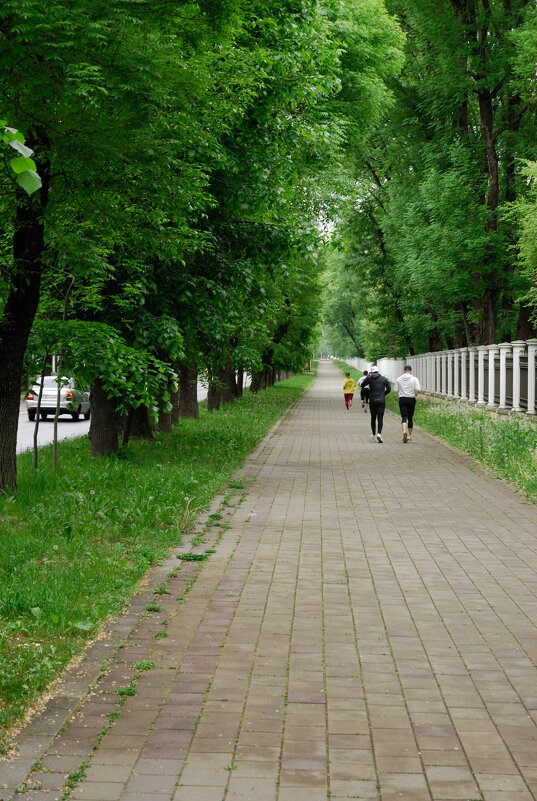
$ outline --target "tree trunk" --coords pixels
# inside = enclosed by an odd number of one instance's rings
[[[240,368],[237,373],[236,381],[237,393],[237,397],[242,397],[244,388],[244,371]]]
[[[524,305],[520,305],[518,315],[516,339],[521,340],[526,340],[535,336],[537,332],[531,318],[532,314],[532,311],[530,307]]]
[[[461,301],[456,303],[456,308],[460,313],[460,319],[456,321],[455,332],[455,347],[460,348],[469,346],[471,343],[471,338],[467,316],[467,312],[465,303]]]
[[[141,405],[129,411],[129,417],[131,418],[130,427],[130,438],[153,440],[154,436],[149,407]]]
[[[505,277],[501,301],[501,316],[500,325],[503,330],[499,335],[501,340],[510,339],[513,323],[517,320],[517,324],[523,331],[526,321],[522,307],[518,308],[514,298],[514,282],[516,257],[513,250],[517,240],[516,229],[510,227],[506,233],[511,246],[510,251],[511,255],[505,270]],[[505,191],[505,203],[513,203],[516,199],[516,169],[514,153],[516,149],[516,139],[514,135],[518,132],[521,119],[517,112],[521,105],[520,97],[507,95],[507,116],[509,129],[506,133],[503,145],[503,155]],[[517,334],[517,338],[528,339],[529,335],[521,337]]]
[[[210,381],[208,389],[207,400],[207,407],[208,411],[212,411],[219,410],[221,404],[222,398],[222,390],[218,383]]]
[[[40,169],[43,185],[37,196],[30,198],[21,190],[17,189],[17,203],[15,215],[15,229],[13,237],[13,264],[0,326],[0,490],[15,491],[17,482],[16,473],[16,446],[24,357],[27,343],[39,302],[44,248],[44,210],[47,204],[49,171],[48,164],[41,164]]]
[[[90,397],[91,419],[89,435],[91,456],[107,455],[117,452],[119,447],[118,434],[118,426],[116,412],[117,399],[113,398],[109,399],[99,379],[92,384]]]
[[[494,114],[492,93],[485,89],[480,89],[478,93],[481,127],[486,150],[488,178],[486,204],[489,213],[485,226],[485,233],[493,235],[497,229],[497,212],[499,200],[499,181],[498,160],[493,129],[494,123]],[[496,308],[499,295],[498,274],[498,269],[495,263],[497,256],[494,244],[489,241],[488,253],[486,257],[486,263],[493,266],[484,290],[482,303],[476,300],[475,305],[476,309],[481,310],[481,318],[477,325],[477,345],[495,343],[496,333]]]
[[[222,402],[227,403],[233,403],[237,395],[236,381],[235,374],[232,368],[232,362],[231,357],[228,357],[226,364],[222,369],[217,372],[218,379],[221,384]]]
[[[475,304],[476,308],[480,310],[480,318],[476,327],[476,345],[494,344],[496,337],[496,308],[498,297],[498,291],[497,284],[494,280],[490,285],[486,287],[481,301],[477,300]]]
[[[256,372],[252,373],[250,386],[249,391],[253,394],[257,394],[261,388],[262,372]]]
[[[342,326],[345,331],[351,340],[355,348],[356,356],[360,358],[364,358],[365,354],[359,342],[354,336],[353,331],[349,323],[344,319],[342,321]]]
[[[178,417],[182,418],[199,419],[199,407],[197,397],[198,364],[191,366],[183,366],[179,367],[179,390]]]
[[[437,352],[443,349],[443,344],[441,336],[437,326],[435,324],[434,327],[430,329],[428,334],[429,346],[429,352]],[[437,316],[432,303],[430,303],[428,309],[429,315],[433,323],[437,323]]]

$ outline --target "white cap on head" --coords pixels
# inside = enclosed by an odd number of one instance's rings
[[[375,366],[371,367],[370,373],[371,372],[379,372],[378,368]]]

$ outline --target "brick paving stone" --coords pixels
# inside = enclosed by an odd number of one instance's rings
[[[138,758],[139,752],[132,749],[126,750],[128,749],[121,750],[117,749],[107,750],[104,746],[96,751],[91,760],[92,765],[134,765]]]
[[[103,782],[96,782],[86,781],[73,789],[70,798],[79,801],[87,799],[91,799],[91,801],[117,801],[122,793],[123,786],[117,783]]]
[[[342,797],[346,798],[373,799],[378,800],[378,795],[377,784],[375,780],[363,781],[354,779],[350,780],[346,779],[341,780],[334,779],[330,781],[331,797]]]
[[[310,787],[305,787],[293,786],[292,788],[286,787],[280,787],[278,797],[278,801],[326,801],[327,795],[325,790],[316,790]]]
[[[273,778],[275,782],[278,776],[279,776],[280,766],[279,760],[266,760],[260,761],[242,761],[236,765],[236,772],[233,773],[234,776],[249,777],[254,777]]]
[[[276,801],[277,797],[277,788],[275,779],[244,777],[240,777],[233,775],[230,779],[226,798],[238,798],[259,801]]]
[[[173,797],[172,801],[224,801],[224,796],[225,790],[221,787],[217,786],[211,787],[205,787],[180,785],[177,789]]]
[[[166,795],[167,798],[171,797],[173,791],[177,780],[177,776],[161,774],[141,774],[134,772],[125,787],[125,793],[152,793],[156,795]]]
[[[297,786],[304,787],[308,786],[314,788],[327,787],[327,778],[326,771],[317,770],[299,771],[288,769],[282,769],[280,776],[280,787],[293,787]]]
[[[106,765],[93,764],[85,770],[86,778],[89,782],[114,783],[120,783],[124,784],[128,779],[131,773],[132,766],[130,764],[124,765]]]

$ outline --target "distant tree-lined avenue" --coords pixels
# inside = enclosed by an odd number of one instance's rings
[[[197,416],[196,379],[203,372],[209,380],[208,405],[211,410],[241,394],[240,375],[248,370],[253,393],[273,382],[278,372],[301,369],[323,327],[328,344],[343,355],[401,354],[530,334],[535,305],[537,152],[535,134],[537,11],[527,0],[444,0],[436,4],[420,0],[175,0],[48,0],[45,16],[41,0],[5,0],[0,10],[0,116],[5,132],[1,198],[0,345],[0,489],[16,489],[16,432],[20,396],[28,379],[48,369],[47,355],[58,355],[60,370],[92,388],[91,454],[111,454],[131,436],[151,436],[154,425],[167,432],[177,415]]]

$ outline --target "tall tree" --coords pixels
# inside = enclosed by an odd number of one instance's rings
[[[376,307],[366,307],[367,331],[383,298],[398,307],[399,325],[395,349],[400,353],[489,342],[529,334],[528,314],[520,302],[527,279],[514,260],[515,232],[504,216],[505,206],[528,191],[520,166],[520,158],[535,159],[535,96],[531,54],[536,32],[534,7],[525,0],[489,3],[478,0],[454,0],[436,5],[428,0],[389,0],[388,9],[397,16],[406,34],[406,59],[401,78],[391,84],[394,101],[366,145],[357,150],[355,168],[361,207],[374,220],[386,270],[375,287]],[[357,274],[366,280],[378,258],[378,251],[364,244],[364,226],[345,230],[350,252],[369,249],[371,264],[360,261]]]

